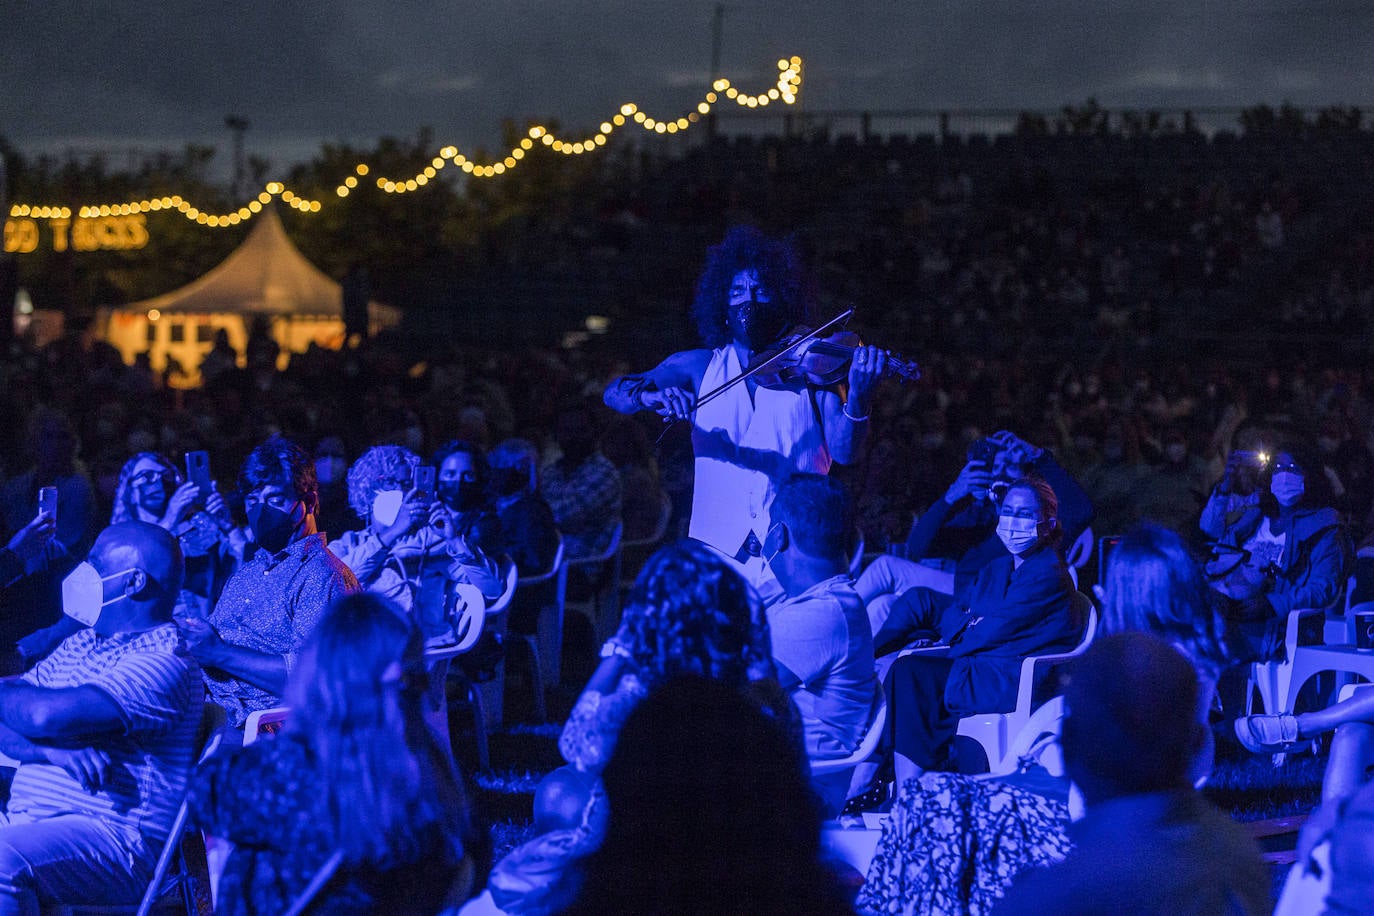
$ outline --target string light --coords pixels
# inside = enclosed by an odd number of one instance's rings
[[[603,148],[614,132],[632,122],[655,135],[676,134],[699,122],[724,97],[745,108],[765,107],[775,100],[794,105],[802,82],[802,58],[794,56],[777,60],[778,76],[775,84],[759,94],[744,93],[724,78],[715,79],[711,88],[687,115],[661,120],[639,109],[638,104],[627,101],[611,119],[601,122],[596,133],[570,141],[557,136],[541,125],[532,126],[516,146],[486,163],[474,162],[452,145],[444,146],[426,167],[408,178],[376,176],[373,183],[387,194],[408,194],[425,186],[450,164],[477,178],[494,178],[514,171],[537,142],[566,156],[580,156]],[[253,199],[237,209],[222,213],[207,213],[176,195],[119,203],[80,206],[76,212],[82,218],[175,210],[194,223],[215,227],[234,226],[253,217],[275,198],[302,212],[319,213],[322,207],[321,201],[303,198],[280,182],[272,181]],[[70,219],[73,210],[63,206],[39,206],[15,203],[10,209],[10,216],[43,219]],[[370,165],[361,162],[334,188],[337,198],[347,198],[359,184],[358,178],[370,176]]]

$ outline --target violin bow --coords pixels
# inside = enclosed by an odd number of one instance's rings
[[[848,320],[854,314],[854,308],[851,307],[805,335],[800,337],[757,365],[744,370],[697,400],[693,412],[741,382],[769,367],[800,346],[817,339],[832,327]]]

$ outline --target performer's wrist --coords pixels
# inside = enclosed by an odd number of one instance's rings
[[[849,402],[842,402],[842,414],[849,420],[854,423],[860,423],[867,422],[871,416],[871,408],[866,412],[859,414],[852,412]]]

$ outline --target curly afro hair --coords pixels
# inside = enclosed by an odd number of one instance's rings
[[[709,677],[737,685],[773,674],[766,619],[758,612],[747,583],[732,567],[698,542],[683,540],[663,547],[650,558],[633,585],[623,616],[620,638],[630,652],[640,680],[650,689],[676,675],[688,674]]]
[[[752,226],[738,226],[729,230],[720,244],[709,248],[706,264],[698,281],[692,307],[692,315],[703,344],[712,349],[727,345],[732,337],[728,324],[728,299],[731,283],[738,273],[745,270],[755,271],[761,284],[781,306],[790,324],[814,323],[815,307],[813,290],[801,263],[800,256],[792,239],[771,239]]]

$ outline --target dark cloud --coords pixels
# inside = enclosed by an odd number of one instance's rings
[[[21,147],[117,142],[170,147],[189,139],[224,141],[223,117],[232,111],[250,119],[249,148],[281,157],[326,141],[370,142],[383,134],[411,135],[429,125],[440,139],[468,149],[497,139],[502,118],[557,117],[570,127],[594,125],[628,99],[666,116],[695,105],[709,73],[712,0],[626,3],[607,0],[505,0],[499,3],[356,0],[347,4],[167,2],[116,5],[88,0],[69,3],[7,3],[0,51],[0,130]],[[1374,4],[1352,0],[1250,0],[1246,3],[950,0],[922,3],[899,0],[735,0],[726,4],[723,73],[750,89],[772,82],[776,58],[799,52],[809,63],[803,99],[807,108],[1054,107],[1094,96],[1107,106],[1234,106],[1287,99],[1307,105],[1374,100]]]

